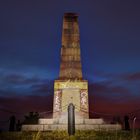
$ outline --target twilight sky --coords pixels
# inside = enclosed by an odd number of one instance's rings
[[[62,22],[63,14],[66,12],[75,12],[79,14],[80,38],[83,74],[84,78],[89,80],[90,109],[97,112],[100,112],[116,114],[123,114],[140,109],[140,40],[140,0],[68,0],[42,0],[38,1],[34,0],[26,0],[22,1],[16,0],[4,0],[0,2],[0,108],[7,109],[18,112],[23,113],[31,111],[44,111],[52,109],[53,84],[53,80],[57,79],[59,72],[60,56],[61,40]],[[6,112],[0,111],[1,117],[2,121]],[[10,114],[6,113],[8,119]],[[140,118],[140,114],[136,114]]]

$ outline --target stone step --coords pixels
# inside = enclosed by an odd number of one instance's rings
[[[44,119],[39,119],[38,123],[41,124],[68,124],[68,120],[66,119],[60,119],[62,118],[58,119],[48,119],[42,118]],[[97,119],[77,119],[75,120],[75,124],[104,124],[105,123],[103,119],[101,118]]]
[[[59,125],[61,124],[57,125],[56,124],[50,125],[52,124],[48,125],[43,125],[39,124],[41,125],[22,125],[22,131],[46,131],[61,130],[67,130],[68,126],[64,124],[62,125],[63,124]],[[95,124],[93,125],[89,124],[85,124],[85,125],[80,124],[78,125],[79,124],[75,125],[76,128],[74,129],[79,130],[106,130],[104,131],[113,130],[121,130],[122,128],[122,126],[118,124],[105,124],[99,125]]]

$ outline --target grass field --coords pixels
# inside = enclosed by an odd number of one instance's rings
[[[107,132],[103,131],[76,131],[75,135],[70,137],[69,136],[66,131],[62,131],[46,132],[1,132],[0,135],[0,140],[140,140],[140,130],[135,130],[135,132],[119,131],[111,131]]]

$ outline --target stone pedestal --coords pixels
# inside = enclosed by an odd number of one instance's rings
[[[89,118],[89,114],[88,97],[88,82],[85,80],[55,80],[54,85],[54,93],[53,110],[53,118],[60,118],[67,119],[67,109],[69,104],[72,103],[75,107],[75,117],[76,119]]]
[[[68,128],[68,124],[67,119],[39,119],[38,125],[22,125],[22,131],[47,131],[62,130],[66,130],[66,132]],[[104,131],[113,130],[111,131],[116,130],[121,130],[122,128],[122,126],[118,124],[106,124],[103,119],[77,119],[76,118],[75,123],[76,130],[106,130]]]

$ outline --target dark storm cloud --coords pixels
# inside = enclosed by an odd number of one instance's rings
[[[140,91],[139,86],[140,82],[139,81],[139,73],[129,74],[131,73],[120,73],[122,74],[114,73],[110,73],[98,72],[100,73],[95,73],[95,77],[92,78],[95,80],[90,81],[89,84],[89,94],[95,96],[104,98],[104,100],[110,100],[110,102],[115,103],[113,102],[119,103],[123,102],[134,101],[135,99],[139,99],[140,94],[139,96]]]
[[[12,96],[16,96],[18,94],[16,93],[15,92],[10,90],[0,89],[0,96],[4,96],[7,97]]]
[[[127,75],[124,76],[124,79],[130,81],[139,81],[140,83],[140,72],[138,73],[134,73]]]
[[[108,100],[113,103],[114,101],[118,103],[121,102],[126,102],[127,100],[131,100],[133,96],[133,93],[132,93],[127,89],[124,87],[116,86],[112,86],[107,84],[103,84],[96,83],[89,85],[89,94],[95,96],[101,97],[105,99],[103,100]]]
[[[39,92],[43,93],[41,92],[46,93],[48,92],[48,89],[49,85],[44,84],[42,85],[36,85],[32,87],[35,89],[35,92],[38,92],[41,93]]]
[[[0,97],[0,100],[3,105],[4,108],[4,105],[7,109],[7,107],[11,110],[15,111],[16,113],[16,111],[20,113],[22,113],[23,110],[25,113],[25,111],[29,112],[31,110],[36,111],[40,111],[44,109],[48,110],[47,109],[47,107],[52,108],[51,103],[52,105],[52,96],[50,95],[48,96],[43,97],[39,96],[27,96],[29,97],[24,96],[20,97],[16,96],[18,97],[9,97],[11,98]],[[20,110],[21,107],[22,111]],[[16,105],[20,104],[19,105],[19,106]],[[47,102],[45,101],[48,100]]]
[[[140,98],[139,95],[133,94],[135,93],[128,88],[122,86],[115,86],[114,84],[110,84],[103,82],[100,83],[94,83],[89,85],[89,97],[90,111],[93,112],[93,113],[89,114],[93,117],[98,114],[94,113],[94,112],[102,113],[98,116],[108,117],[112,117],[118,115],[123,116],[131,112],[132,111],[136,111],[134,110],[139,109],[139,102]],[[106,113],[111,115],[105,115],[103,114],[107,114]],[[140,115],[138,112],[137,116],[139,116]],[[133,90],[135,90],[134,87]]]
[[[31,87],[33,91],[32,92],[33,96],[35,94],[39,95],[43,95],[44,96],[48,94],[51,95],[49,94],[53,95],[54,82],[52,81],[47,81],[49,82],[45,81],[44,83],[39,84],[35,84]]]
[[[5,75],[5,78],[4,76],[2,80],[5,82],[13,84],[24,84],[22,85],[27,84],[32,84],[41,82],[41,79],[40,79],[36,77],[27,77],[26,75],[16,74],[8,74],[10,75]]]
[[[51,88],[52,90],[53,84],[50,80],[46,79],[43,77],[39,77],[34,75],[19,73],[18,74],[12,73],[1,73],[0,76],[0,95],[3,96],[7,97],[10,96],[10,97],[13,96],[32,95],[48,95],[52,94]]]

